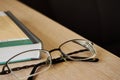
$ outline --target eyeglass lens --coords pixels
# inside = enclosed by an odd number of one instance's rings
[[[46,54],[49,52],[39,50],[39,51],[41,55],[41,59],[37,60],[35,60],[25,61],[25,59],[21,60],[20,60],[16,63],[11,63],[17,60],[15,59],[19,59],[21,56],[25,56],[29,54],[34,53],[34,51],[38,51],[36,50],[31,50],[29,51],[21,53],[23,54],[18,55],[13,58],[9,60],[8,65],[9,68],[11,72],[7,75],[3,75],[1,76],[5,78],[6,79],[9,75],[12,79],[10,80],[26,80],[28,77],[33,76],[34,76],[45,71],[50,68],[51,62],[50,55]],[[41,67],[40,65],[39,68],[37,68],[36,72],[34,74],[30,75],[30,73],[35,65],[39,63],[41,63]],[[23,73],[25,74],[20,74]]]

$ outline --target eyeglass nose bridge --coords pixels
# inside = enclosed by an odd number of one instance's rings
[[[67,58],[68,56],[64,54],[63,54],[59,57],[62,57],[60,58],[66,62],[67,60]]]

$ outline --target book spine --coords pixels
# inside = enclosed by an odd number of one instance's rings
[[[39,38],[32,33],[29,29],[16,18],[10,11],[6,11],[5,13],[14,21],[16,25],[18,25],[21,30],[28,36],[33,43],[37,43],[42,42]]]

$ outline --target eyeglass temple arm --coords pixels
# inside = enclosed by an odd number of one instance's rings
[[[52,64],[55,64],[60,63],[65,61],[62,56],[61,57],[54,59],[52,59]],[[39,66],[41,66],[41,63],[37,64],[36,64],[30,74],[30,75],[34,74]],[[97,58],[93,58],[95,59],[81,60],[87,62],[89,61],[90,62],[98,62],[99,59]],[[85,58],[83,57],[71,56],[74,58],[78,59]],[[33,75],[32,77],[30,77],[26,80],[33,80]],[[72,60],[67,58],[67,61],[72,61]]]
[[[53,59],[52,60],[52,64],[56,64],[59,63],[64,62],[64,58],[63,60],[60,56],[59,58]],[[34,74],[39,66],[41,66],[41,63],[39,63],[35,65],[30,74],[30,75]],[[30,77],[26,80],[33,80],[33,75],[32,77]],[[45,64],[47,62],[42,62]]]
[[[84,49],[76,51],[66,54],[69,55],[76,54],[80,52],[89,51],[88,49]]]
[[[46,64],[47,61],[43,61],[45,62],[39,63],[35,65],[34,66],[30,74],[30,75],[34,74],[39,66]],[[27,79],[28,80],[33,80],[33,76],[32,76]]]
[[[10,70],[9,67],[8,68],[7,65],[3,66],[3,68],[1,72],[0,71],[0,75],[7,74],[8,74],[12,71],[11,70],[14,71],[18,71],[22,69],[26,69],[32,67],[34,67],[36,65],[34,64],[30,65],[28,65],[20,67],[17,67],[13,68]],[[6,66],[8,69],[9,70],[5,70],[5,68]]]
[[[17,71],[23,69],[30,68],[28,67],[33,67],[36,65],[34,64],[30,65],[29,65],[21,67],[12,68],[11,70],[13,71]],[[1,72],[0,73],[1,74],[6,74],[10,73],[10,71],[9,67],[6,65],[8,64],[4,65],[4,66]],[[60,58],[54,59],[52,60],[52,64],[57,64],[55,63],[63,62],[65,60],[61,59],[61,56]],[[75,52],[68,53],[68,55],[76,54],[80,52],[89,51],[86,49],[82,49],[84,50],[73,51]],[[86,61],[92,62],[97,62],[98,60],[96,57],[95,59],[90,59]],[[50,53],[54,51],[55,51],[60,49],[54,49],[50,51]],[[44,62],[37,64],[36,66],[39,66],[43,64]],[[74,58],[79,59],[83,57],[75,57],[74,55]],[[8,70],[5,70],[5,66],[6,68],[7,66]],[[71,60],[66,59],[69,61]],[[85,61],[87,60],[83,60]],[[37,68],[38,67],[36,67],[36,68]],[[33,69],[33,71],[34,71],[34,70]]]
[[[86,49],[83,49],[81,50],[76,51],[66,54],[68,55],[77,54],[81,52],[88,51],[90,50]],[[97,58],[90,58],[92,59],[82,60],[81,61],[94,62],[98,62],[100,60]],[[61,63],[61,60],[65,61],[64,60],[63,58],[61,59],[61,56],[59,60],[59,57],[58,59],[54,59],[52,60],[52,64],[60,63],[58,62],[60,61]],[[48,52],[50,52],[50,53],[54,51],[58,50],[62,53],[64,54],[59,48],[58,49],[54,49]],[[86,57],[84,57],[72,56],[70,56],[77,59],[81,59]],[[68,61],[73,61],[71,60],[67,58]],[[93,44],[92,43],[92,45],[93,45]],[[64,57],[65,57],[65,56],[64,55]]]
[[[75,52],[68,53],[68,55],[76,54],[80,52],[89,51],[88,49],[81,49],[83,50],[73,51]],[[85,60],[81,60],[82,61],[94,62],[98,62],[100,60],[97,58],[93,58]],[[78,59],[82,59],[83,58],[84,59],[85,57],[71,56],[74,58]]]

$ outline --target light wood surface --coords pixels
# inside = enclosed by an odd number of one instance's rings
[[[96,45],[95,46],[98,54],[97,56],[100,60],[100,61],[96,63],[86,62],[65,62],[55,65],[52,67],[46,72],[42,74],[40,74],[34,79],[37,80],[120,80],[120,58],[114,55],[100,47]],[[61,25],[54,21],[50,19],[38,12],[30,8],[19,2],[15,0],[0,0],[0,10],[4,11],[8,10],[10,11],[24,24],[37,36],[42,40],[44,45],[44,49],[50,50],[51,49],[56,48],[62,43],[68,40],[73,39],[84,39],[81,36],[73,32]],[[5,80],[5,78],[0,77],[0,80]],[[2,67],[3,66],[0,66],[0,70]],[[11,79],[7,77],[6,77],[9,80]],[[24,73],[20,73],[23,74],[24,76]]]
[[[1,38],[0,36],[0,41],[4,41],[16,39],[20,39],[23,38],[21,39],[25,38],[29,38],[22,32],[24,31],[20,30],[18,26],[9,18],[6,14],[2,12],[2,14],[5,14],[2,16],[0,16],[0,34]]]

